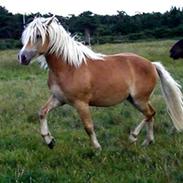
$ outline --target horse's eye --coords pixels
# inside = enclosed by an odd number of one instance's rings
[[[37,39],[40,39],[41,37],[40,33],[39,35],[38,33],[36,36]]]

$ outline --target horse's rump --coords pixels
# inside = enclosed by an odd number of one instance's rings
[[[154,67],[151,62],[144,58],[134,54],[128,53],[119,54],[105,57],[104,61],[88,62],[87,66],[82,66],[88,68],[90,74],[92,85],[91,92],[92,90],[92,98],[90,104],[93,105],[102,106],[102,101],[107,101],[106,104],[103,104],[104,106],[109,105],[113,105],[121,102],[129,96],[129,95],[134,96],[147,95],[151,93],[156,83],[157,73]]]

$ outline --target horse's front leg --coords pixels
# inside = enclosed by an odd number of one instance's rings
[[[101,150],[101,147],[98,141],[94,130],[94,126],[92,121],[90,112],[89,107],[89,105],[87,103],[79,101],[77,101],[74,105],[78,112],[80,116],[81,120],[83,123],[85,130],[89,136],[91,141],[91,145],[92,144],[94,148]]]
[[[57,97],[51,96],[46,103],[41,109],[39,113],[40,126],[40,130],[41,134],[49,148],[53,149],[52,148],[54,147],[55,141],[49,130],[47,122],[47,115],[49,111],[55,108],[60,105],[61,105],[60,101],[56,98]]]

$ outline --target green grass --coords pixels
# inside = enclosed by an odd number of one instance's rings
[[[96,152],[90,147],[88,138],[84,131],[78,115],[74,109],[67,105],[57,109],[50,113],[48,118],[50,129],[56,140],[56,147],[51,151],[43,142],[39,132],[39,125],[37,112],[42,105],[48,99],[49,93],[47,86],[47,71],[40,70],[38,64],[33,64],[29,66],[22,66],[17,63],[16,57],[18,50],[0,51],[0,183],[18,182],[41,183],[53,182],[70,183],[151,183],[168,182],[172,183],[183,182],[183,133],[177,133],[171,134],[172,123],[166,111],[166,107],[158,86],[152,98],[152,102],[156,109],[157,113],[155,123],[155,139],[156,143],[146,148],[142,148],[140,144],[143,140],[145,136],[145,129],[140,135],[139,140],[136,145],[131,145],[128,140],[129,131],[137,125],[142,119],[142,115],[126,102],[115,107],[103,108],[92,108],[92,115],[95,123],[97,136],[103,148],[101,153]],[[111,44],[102,45],[93,47],[96,51],[108,54],[123,52],[134,52],[152,60],[160,60],[172,74],[175,79],[179,80],[180,84],[183,85],[183,63],[172,61],[169,57],[169,48],[176,41],[165,41],[143,42],[139,43]]]

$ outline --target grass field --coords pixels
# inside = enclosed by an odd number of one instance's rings
[[[56,147],[51,151],[43,142],[39,132],[39,126],[37,113],[39,109],[45,102],[49,96],[49,92],[47,86],[47,71],[40,70],[39,66],[36,63],[26,67],[18,64],[16,59],[18,50],[0,51],[0,183],[20,182],[27,183],[70,183],[139,183],[183,183],[183,133],[171,133],[172,123],[166,111],[166,107],[158,86],[151,100],[157,112],[155,120],[155,144],[143,149],[141,144],[145,136],[145,130],[142,132],[136,145],[131,145],[128,140],[129,130],[133,128],[142,120],[142,115],[126,102],[117,106],[108,108],[92,108],[92,115],[95,123],[98,139],[103,148],[101,153],[96,152],[90,147],[88,138],[84,131],[81,123],[75,109],[67,105],[57,109],[49,114],[48,118],[50,129],[56,140]],[[168,70],[172,73],[173,77],[183,85],[183,62],[175,62],[169,58],[169,48],[175,41],[165,40],[167,41],[161,41],[121,44],[112,45],[108,44],[93,47],[96,51],[108,54],[122,52],[135,52],[151,60],[161,60]]]

